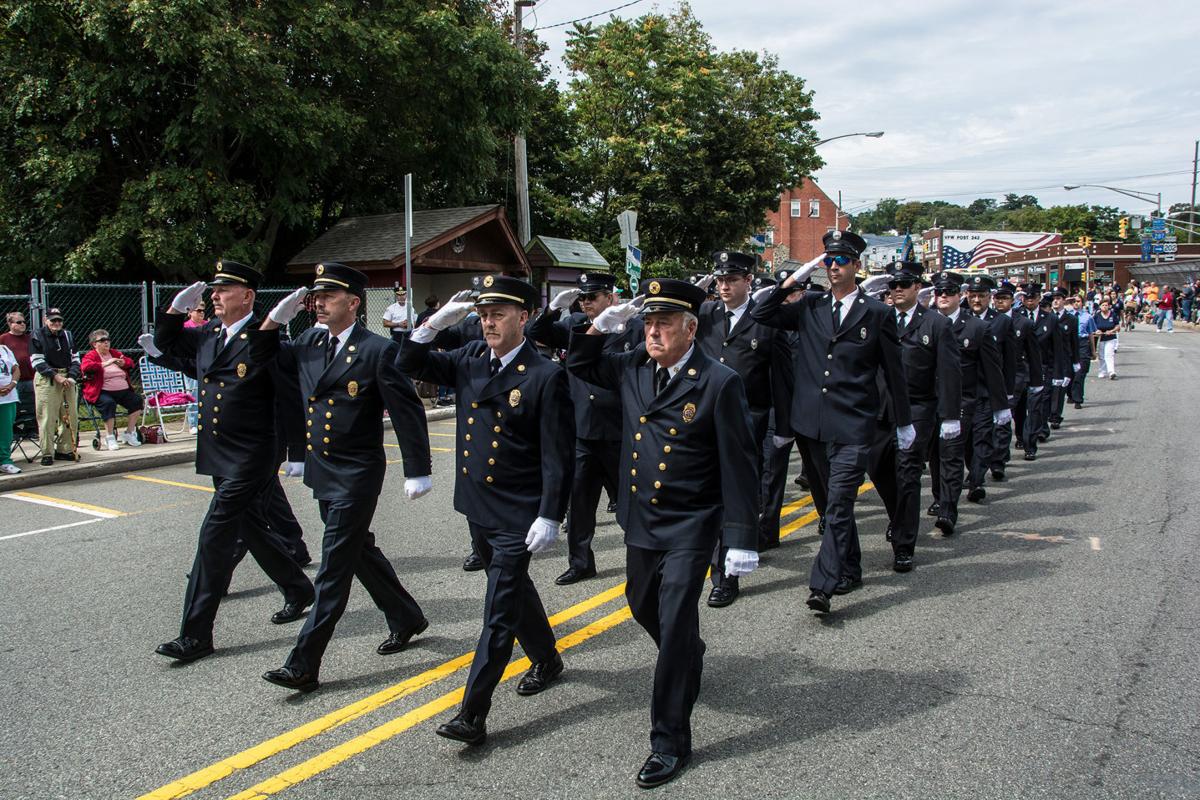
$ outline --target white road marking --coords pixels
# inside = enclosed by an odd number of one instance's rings
[[[1091,549],[1094,551],[1100,551],[1101,549],[1100,538],[1094,536],[1090,538]]]
[[[103,520],[99,518],[93,518],[80,521],[14,534],[0,536],[0,541],[18,538],[41,533],[55,531],[85,525],[96,523]]]

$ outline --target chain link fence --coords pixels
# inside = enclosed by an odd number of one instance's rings
[[[43,311],[53,308],[61,309],[64,319],[64,327],[72,332],[76,349],[82,353],[88,350],[88,336],[93,330],[102,329],[109,331],[112,347],[136,357],[141,351],[136,339],[145,329],[147,284],[104,284],[98,283],[64,284],[41,282],[41,303]]]
[[[27,322],[31,322],[32,318],[32,302],[31,295],[27,294],[6,294],[0,296],[0,319],[4,319],[9,312],[19,312],[24,314]],[[7,325],[0,329],[0,333],[7,332]]]

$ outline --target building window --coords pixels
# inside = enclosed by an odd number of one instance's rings
[[[790,216],[794,218],[798,218],[802,216],[802,206],[800,200],[792,200],[790,204]]]
[[[820,200],[814,199],[809,201],[809,217],[820,217]]]
[[[773,246],[775,243],[774,232],[774,228],[768,228],[765,233],[765,242],[766,246]]]

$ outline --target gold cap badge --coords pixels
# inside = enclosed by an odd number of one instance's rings
[[[483,280],[483,287],[491,287],[494,282],[494,277],[488,274]]]
[[[648,290],[649,294],[655,295],[661,292],[661,287],[659,282],[655,281],[651,281],[648,286]]]
[[[325,270],[324,264],[318,264],[316,268],[316,275],[322,275]]]

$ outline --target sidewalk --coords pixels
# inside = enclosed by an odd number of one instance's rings
[[[80,433],[79,462],[56,461],[53,466],[43,467],[36,455],[37,445],[25,442],[25,451],[34,457],[33,463],[27,463],[19,450],[14,451],[13,462],[23,471],[16,475],[0,475],[0,493],[40,486],[178,464],[191,463],[194,459],[196,437],[186,433],[169,433],[169,441],[162,444],[145,444],[136,448],[122,445],[117,451],[97,450],[91,446],[93,434],[89,429]],[[452,418],[455,413],[454,407],[426,408],[428,421]]]

